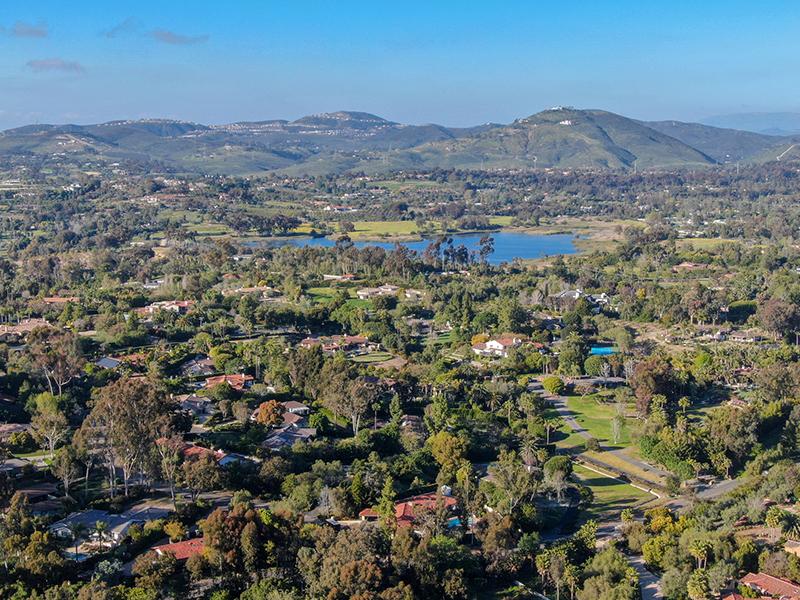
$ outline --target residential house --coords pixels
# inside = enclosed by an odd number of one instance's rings
[[[364,300],[379,296],[395,295],[399,291],[399,287],[393,285],[385,284],[377,288],[365,288],[356,292],[358,298]]]
[[[198,396],[195,394],[178,395],[174,398],[179,402],[181,409],[196,416],[208,414],[214,408],[214,402],[212,398],[205,396]]]
[[[479,356],[488,357],[494,356],[507,358],[509,349],[520,345],[523,340],[516,338],[505,338],[497,340],[490,340],[484,343],[480,342],[473,345],[472,348],[474,353]]]
[[[163,556],[167,554],[172,554],[179,563],[187,560],[192,556],[202,554],[205,548],[204,538],[195,538],[179,542],[156,546],[152,548],[159,556]]]
[[[457,500],[449,494],[439,494],[432,492],[403,499],[396,503],[395,508],[395,515],[398,527],[412,526],[417,518],[422,514],[426,512],[430,512],[436,509],[437,505],[444,506],[447,510],[452,511],[457,508]]]
[[[15,477],[21,475],[26,468],[32,468],[35,472],[36,468],[35,463],[34,463],[24,458],[12,458],[7,459],[0,464],[0,472],[7,477]]]
[[[306,415],[310,414],[310,407],[307,405],[293,400],[283,403],[285,408],[287,412],[294,414],[301,415]]]
[[[753,332],[749,332],[732,331],[728,337],[731,341],[743,343],[755,343],[759,342],[763,340],[762,336]]]
[[[304,428],[298,427],[295,423],[288,426],[277,430],[271,433],[262,443],[262,445],[274,451],[278,451],[285,447],[289,447],[298,443],[302,443],[308,441],[317,434],[316,428]]]
[[[117,359],[105,356],[93,362],[93,364],[105,369],[109,369],[113,370],[117,368],[121,363],[121,361]]]
[[[180,367],[181,373],[186,377],[193,377],[210,375],[216,372],[213,361],[210,357],[203,355],[198,355],[193,358],[181,364]]]
[[[778,598],[782,600],[796,600],[800,599],[800,584],[787,579],[777,577],[763,573],[754,574],[749,572],[747,575],[740,579],[740,583],[749,587],[763,596],[768,596]]]
[[[46,304],[51,305],[65,304],[69,302],[75,303],[79,301],[79,297],[62,297],[57,296],[53,297],[46,297],[42,299]]]
[[[236,374],[231,375],[225,375],[210,377],[205,380],[205,388],[209,389],[220,383],[227,383],[237,391],[244,392],[252,386],[254,379],[252,375]]]
[[[57,487],[54,484],[46,482],[20,489],[18,491],[27,497],[29,503],[34,503],[54,498],[58,491]]]

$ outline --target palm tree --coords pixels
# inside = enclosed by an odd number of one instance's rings
[[[555,418],[545,419],[544,424],[547,434],[546,438],[546,442],[549,446],[550,442],[550,437],[551,431],[560,427],[562,423],[562,419],[557,417]]]
[[[89,528],[86,523],[77,521],[69,524],[68,528],[75,544],[75,558],[77,561],[78,555],[78,549],[80,545],[80,541],[85,538],[89,531]]]
[[[98,537],[101,548],[102,548],[106,531],[110,528],[110,524],[106,522],[101,521],[97,521],[92,529],[92,530]]]
[[[784,511],[777,506],[773,506],[768,509],[765,519],[765,524],[772,529],[772,537],[776,538],[777,529],[782,521],[784,515]]]
[[[678,400],[678,404],[680,408],[682,408],[684,414],[686,413],[686,409],[691,405],[691,401],[686,397],[683,397]]]
[[[697,560],[697,569],[704,569],[707,564],[709,554],[710,554],[712,547],[711,543],[707,540],[696,539],[691,542],[689,550],[691,555]]]
[[[537,460],[536,447],[534,440],[530,438],[526,438],[520,445],[520,456],[524,461],[526,465],[530,465]]]
[[[578,568],[573,565],[568,563],[564,569],[563,577],[565,581],[570,587],[570,596],[571,600],[574,600],[575,594],[575,587],[579,580],[579,572]]]

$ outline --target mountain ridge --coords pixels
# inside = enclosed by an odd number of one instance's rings
[[[61,155],[63,162],[87,152],[112,161],[121,157],[157,160],[175,170],[200,173],[250,174],[274,170],[289,174],[319,174],[348,171],[376,172],[425,168],[579,168],[620,170],[694,168],[727,162],[773,160],[798,140],[791,138],[672,121],[643,122],[607,111],[557,106],[504,125],[489,123],[473,127],[451,128],[436,124],[410,125],[393,122],[368,112],[344,111],[307,115],[294,121],[281,120],[245,121],[220,125],[209,125],[173,119],[117,120],[99,124],[29,125],[0,132],[0,156],[23,152],[44,157]]]

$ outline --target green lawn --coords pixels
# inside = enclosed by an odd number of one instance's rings
[[[629,432],[631,423],[626,424],[620,436],[618,443],[614,446],[611,434],[611,421],[615,414],[614,403],[598,403],[596,399],[597,395],[593,394],[585,397],[573,396],[568,396],[568,407],[575,418],[592,436],[616,449],[625,448],[631,444]]]
[[[357,363],[373,363],[386,361],[391,360],[395,356],[386,352],[373,352],[368,354],[353,357],[351,360]]]
[[[582,516],[582,519],[594,519],[599,522],[619,519],[620,512],[626,508],[631,508],[654,499],[653,495],[612,478],[598,474],[580,465],[574,465],[573,477],[576,482],[591,488],[594,494],[594,500]]]
[[[389,236],[406,235],[406,236],[417,235],[418,227],[415,221],[379,221],[367,222],[359,221],[353,223],[355,230],[349,234],[353,239],[364,236],[376,236],[385,235]],[[338,231],[337,223],[330,223],[331,227]]]

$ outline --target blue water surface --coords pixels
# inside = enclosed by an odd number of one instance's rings
[[[544,235],[501,231],[489,234],[494,238],[494,253],[489,256],[489,263],[513,262],[514,258],[533,259],[561,254],[574,254],[578,252],[573,244],[575,237],[570,234]],[[332,247],[335,243],[334,239],[322,238],[301,238],[251,243],[247,245],[257,246],[262,244],[273,247],[291,245],[299,247],[310,246]],[[483,234],[460,234],[452,236],[454,248],[462,244],[477,251],[477,245]],[[415,242],[402,242],[410,249],[422,253],[430,243],[436,240],[438,236]],[[377,246],[389,250],[393,249],[395,242],[355,242],[356,247],[361,248],[367,245]]]

